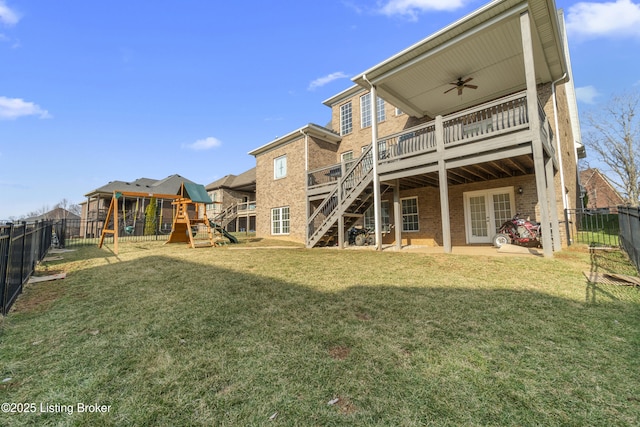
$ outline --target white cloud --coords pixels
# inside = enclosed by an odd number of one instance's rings
[[[211,149],[216,148],[222,145],[221,141],[213,137],[206,137],[208,138],[198,140],[190,144],[183,144],[182,147],[185,148],[198,151]]]
[[[575,89],[576,93],[576,97],[578,101],[588,104],[595,104],[596,102],[595,98],[600,95],[596,88],[592,86],[585,86],[583,87],[576,87]]]
[[[380,7],[379,12],[385,15],[390,16],[399,15],[413,20],[417,19],[418,14],[428,11],[451,11],[456,10],[464,6],[469,0],[389,0]]]
[[[323,77],[318,78],[312,81],[309,85],[308,90],[314,90],[327,84],[335,80],[346,78],[350,77],[343,72],[335,72]]]
[[[576,36],[581,36],[587,38],[603,36],[629,36],[640,37],[640,4],[633,3],[631,0],[617,0],[613,2],[600,3],[586,2],[577,3],[570,7],[567,14],[566,21],[568,31]]]
[[[32,102],[27,102],[19,98],[9,98],[0,96],[0,120],[11,120],[26,116],[38,116],[43,119],[52,117],[48,112]]]
[[[9,25],[13,25],[18,22],[20,18],[16,12],[9,8],[4,0],[0,0],[0,22]]]

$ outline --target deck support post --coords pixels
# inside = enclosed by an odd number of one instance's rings
[[[452,253],[450,213],[448,190],[448,180],[447,176],[446,163],[444,159],[444,153],[445,149],[444,144],[444,132],[443,117],[439,115],[435,119],[435,131],[437,152],[439,153],[438,167],[440,202],[441,211],[442,233],[443,245],[445,253]]]
[[[397,250],[402,250],[402,219],[400,199],[400,180],[396,178],[393,193],[393,200],[394,218],[395,240]]]
[[[545,164],[545,168],[547,184],[552,188],[548,188],[548,194],[554,196],[549,198],[550,219],[552,224],[557,224],[559,225],[552,228],[553,251],[557,252],[561,250],[560,225],[558,213],[558,206],[553,185],[554,185],[553,162],[553,158],[547,157]]]
[[[338,217],[338,245],[339,249],[344,249],[345,247],[344,236],[345,238],[344,227],[344,217],[341,213]]]
[[[378,165],[379,153],[377,141],[378,141],[378,135],[377,118],[378,114],[377,101],[377,92],[376,87],[370,83],[370,101],[372,118],[371,122],[372,156],[372,164],[374,203],[375,240],[375,250],[382,250],[382,237],[381,214],[381,203],[380,180],[378,173]]]
[[[549,209],[549,199],[553,194],[553,182],[548,183],[544,152],[540,135],[541,123],[538,104],[533,47],[530,17],[527,10],[520,15],[520,22],[526,83],[527,103],[528,115],[532,138],[532,147],[537,194],[543,231],[542,236],[543,253],[545,257],[553,257],[552,238],[552,230],[557,227],[557,223],[552,224]],[[550,195],[548,189],[552,190],[552,195]]]

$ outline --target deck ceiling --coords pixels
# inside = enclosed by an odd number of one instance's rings
[[[379,96],[414,117],[433,117],[450,113],[526,88],[525,71],[521,32],[520,15],[528,10],[531,21],[534,62],[537,83],[550,82],[562,76],[565,68],[563,52],[558,34],[558,19],[553,0],[506,0],[492,2],[488,5],[382,63],[354,78],[354,82],[368,89],[371,81],[377,88]],[[479,86],[474,90],[466,87],[460,96],[456,89],[445,93],[458,78],[465,79],[470,77],[474,79],[468,83]]]
[[[534,170],[534,165],[532,155],[522,155],[520,156],[482,163],[464,166],[447,170],[448,184],[449,186],[473,183],[505,178],[521,176],[532,174]],[[432,173],[422,174],[406,177],[400,179],[400,189],[405,190],[429,186],[437,188],[439,180],[437,171]]]

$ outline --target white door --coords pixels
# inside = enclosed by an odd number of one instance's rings
[[[494,189],[477,191],[464,193],[465,219],[465,223],[466,239],[468,244],[481,243],[491,243],[493,238],[501,224],[513,216],[514,196],[513,186]]]

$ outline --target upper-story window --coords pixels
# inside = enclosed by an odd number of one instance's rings
[[[349,103],[343,104],[340,108],[340,135],[344,135],[348,134],[352,132],[352,106],[351,102],[347,102]]]
[[[353,164],[354,160],[354,158],[353,151],[348,151],[341,154],[341,161],[344,165],[345,171]]]
[[[287,156],[285,155],[274,159],[274,179],[278,179],[286,177],[287,173]]]
[[[371,120],[372,115],[371,110],[370,93],[360,96],[361,118],[361,127],[364,128],[371,126],[372,123]],[[378,97],[377,100],[377,121],[380,122],[384,121],[386,119],[385,106],[384,100]]]

